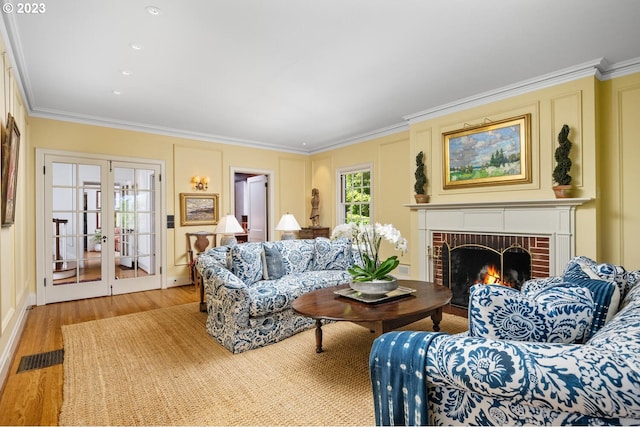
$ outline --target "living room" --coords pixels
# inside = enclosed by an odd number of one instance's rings
[[[0,335],[0,377],[4,382],[30,306],[37,304],[38,249],[41,238],[36,232],[41,208],[37,188],[37,150],[67,153],[85,153],[98,156],[120,156],[124,153],[131,158],[149,158],[164,163],[164,214],[175,217],[175,228],[163,228],[165,258],[162,289],[188,284],[188,262],[185,233],[198,230],[213,231],[213,226],[180,226],[180,194],[192,192],[191,178],[197,174],[211,177],[207,193],[219,195],[220,213],[232,212],[232,170],[267,171],[274,175],[272,213],[275,219],[287,212],[293,213],[303,227],[309,225],[311,189],[317,188],[321,196],[319,208],[321,225],[332,228],[336,226],[337,194],[337,170],[358,165],[370,165],[373,172],[374,217],[399,228],[409,241],[409,250],[400,261],[407,278],[422,278],[420,269],[425,260],[421,254],[419,210],[412,207],[414,160],[418,152],[424,152],[428,179],[427,192],[431,197],[430,204],[473,202],[539,201],[553,199],[552,174],[557,136],[564,124],[569,124],[573,163],[572,174],[576,197],[589,200],[576,208],[574,253],[636,269],[640,267],[640,256],[635,249],[633,236],[640,234],[640,222],[633,184],[640,180],[637,164],[640,158],[637,141],[640,131],[640,55],[632,60],[613,64],[595,59],[505,87],[476,91],[476,95],[434,109],[404,112],[401,126],[354,139],[350,142],[309,153],[292,150],[258,147],[101,125],[31,115],[15,76],[19,70],[5,53],[2,77],[2,116],[14,115],[21,138],[17,185],[15,223],[0,230],[0,317],[2,324]],[[504,185],[445,187],[445,173],[443,135],[466,127],[523,116],[531,117],[531,173],[529,182]],[[3,32],[2,51],[6,51],[8,43]],[[275,241],[279,236],[272,224],[271,231]]]

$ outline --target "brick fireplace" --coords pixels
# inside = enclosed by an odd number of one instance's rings
[[[506,266],[510,273],[519,276],[518,282],[531,278],[539,278],[561,274],[566,264],[575,254],[575,214],[576,208],[591,199],[554,199],[550,200],[493,202],[472,202],[440,204],[435,203],[407,205],[418,210],[419,250],[419,259],[425,260],[419,264],[419,279],[450,286],[451,265],[443,265],[443,247],[448,257],[451,249],[465,248],[482,249],[496,253],[498,258],[521,259],[515,272],[513,266]],[[447,271],[447,278],[443,277],[443,271]],[[450,263],[449,257],[444,261]]]
[[[432,243],[433,251],[432,255],[434,267],[434,283],[450,287],[453,293],[452,305],[464,308],[468,305],[469,288],[475,283],[500,284],[519,289],[524,281],[533,278],[549,277],[549,236],[505,235],[446,232],[434,232]]]

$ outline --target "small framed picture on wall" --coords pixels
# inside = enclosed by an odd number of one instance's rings
[[[216,225],[218,221],[219,217],[218,194],[184,193],[180,193],[181,226],[200,225]]]

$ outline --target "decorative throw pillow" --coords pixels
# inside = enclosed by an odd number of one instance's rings
[[[575,274],[578,267],[589,277],[594,279],[598,279],[615,282],[620,291],[620,299],[623,299],[630,288],[629,279],[633,280],[622,266],[606,263],[599,263],[585,256],[578,256],[571,259],[565,268],[565,276],[569,270],[570,274]]]
[[[563,283],[562,277],[556,276],[551,276],[553,277],[537,278],[527,280],[522,284],[521,288],[521,292],[529,295],[534,294],[543,289]]]
[[[229,270],[230,264],[230,258],[229,247],[225,246],[220,246],[205,250],[204,254],[213,257],[216,262],[217,262]]]
[[[315,250],[315,240],[311,239],[294,239],[290,240],[281,240],[274,243],[282,256],[286,274],[301,273],[311,269]]]
[[[595,304],[595,309],[593,323],[590,333],[588,335],[588,339],[592,336],[600,329],[617,313],[620,303],[620,290],[616,282],[597,279],[592,278],[580,268],[579,264],[575,264],[566,268],[563,276],[563,280],[578,286],[584,287],[590,290]]]
[[[515,289],[497,285],[475,285],[471,287],[469,306],[469,336],[519,341],[566,343],[584,343],[593,321],[594,303],[590,293],[587,289],[566,284],[559,284],[542,290],[532,295],[524,294]]]
[[[262,279],[263,274],[262,263],[262,256],[263,246],[262,242],[250,242],[237,245],[230,250],[231,258],[232,273],[242,280],[246,285],[250,285]]]
[[[317,271],[324,270],[345,270],[352,266],[353,262],[352,255],[352,244],[350,240],[346,238],[340,238],[333,240],[326,238],[315,238],[315,251],[313,265],[313,269]]]
[[[275,280],[280,278],[285,275],[285,269],[282,257],[280,253],[274,244],[265,242],[263,245],[262,259],[263,273],[263,278],[266,280]]]

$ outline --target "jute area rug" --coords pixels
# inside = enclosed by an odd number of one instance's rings
[[[331,323],[323,327],[323,353],[316,354],[314,330],[307,330],[276,344],[234,355],[216,342],[205,330],[206,314],[198,312],[198,303],[194,303],[118,317],[66,326],[62,327],[65,354],[63,403],[59,419],[59,425],[374,425],[373,400],[369,379],[368,358],[374,335],[361,326],[346,322]],[[441,326],[443,331],[455,333],[467,330],[467,319],[445,314]],[[431,319],[425,319],[404,329],[432,331]]]

